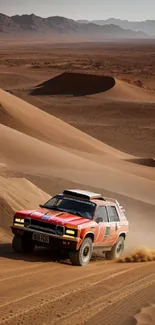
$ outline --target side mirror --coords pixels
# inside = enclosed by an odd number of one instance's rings
[[[97,223],[103,222],[103,218],[101,217],[97,217],[96,220]]]

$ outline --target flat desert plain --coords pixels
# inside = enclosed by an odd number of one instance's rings
[[[72,325],[105,325],[154,324],[155,312],[155,176],[155,48],[154,42],[107,43],[32,44],[18,44],[2,41],[0,45],[0,325],[28,324],[39,325],[47,324]],[[118,199],[125,209],[130,223],[130,229],[122,262],[105,261],[103,257],[94,253],[91,261],[87,267],[74,267],[60,256],[54,256],[47,250],[39,249],[31,256],[19,256],[12,251],[11,245],[12,235],[10,229],[14,212],[21,209],[37,208],[40,203],[44,203],[51,196],[65,188],[78,188],[91,190]]]

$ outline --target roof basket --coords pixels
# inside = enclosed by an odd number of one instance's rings
[[[109,201],[115,203],[119,208],[120,209],[123,211],[125,211],[125,210],[122,206],[121,204],[120,206],[120,204],[116,199],[107,197],[104,197],[106,201]]]
[[[98,200],[102,200],[106,201],[105,200],[101,195],[102,194],[99,194],[83,190],[64,190],[63,193],[65,195],[74,197],[88,200],[96,199]]]
[[[116,199],[108,197],[104,197],[106,201],[114,202],[115,203],[119,205],[119,203]]]

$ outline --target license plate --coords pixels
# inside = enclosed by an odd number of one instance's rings
[[[42,242],[48,244],[49,244],[49,236],[47,235],[37,233],[33,233],[32,239],[36,241]]]

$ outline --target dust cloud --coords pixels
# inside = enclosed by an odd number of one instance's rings
[[[124,257],[118,260],[119,263],[127,263],[142,262],[146,262],[155,261],[155,249],[143,248],[138,248],[140,249],[135,249],[131,254],[127,255]]]

